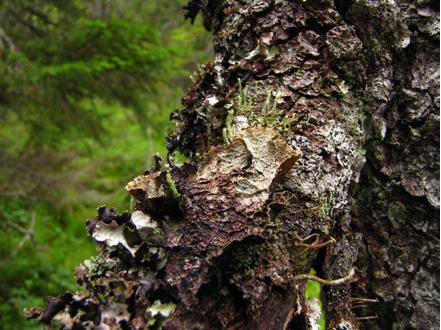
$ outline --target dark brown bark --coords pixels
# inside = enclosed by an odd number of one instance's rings
[[[437,2],[321,0],[221,1],[200,0],[189,2],[187,17],[193,19],[200,9],[204,15],[204,23],[214,33],[214,61],[204,65],[194,85],[183,100],[183,109],[172,116],[178,123],[177,134],[168,137],[171,170],[149,170],[126,187],[137,201],[131,214],[116,215],[115,211],[102,207],[96,220],[88,220],[88,230],[102,248],[101,257],[77,268],[77,279],[89,290],[61,301],[65,312],[56,316],[66,327],[107,325],[124,328],[163,327],[168,329],[189,328],[273,329],[314,328],[311,305],[304,299],[305,277],[313,266],[325,281],[327,329],[357,329],[363,326],[374,329],[403,328],[430,329],[439,326],[439,6]],[[179,166],[172,165],[171,155],[176,149],[192,158],[192,162]],[[33,309],[28,315],[48,323],[47,311]],[[367,299],[365,309],[358,306],[361,299]]]

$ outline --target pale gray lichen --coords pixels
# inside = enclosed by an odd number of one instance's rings
[[[153,234],[154,230],[154,229],[158,228],[158,223],[149,215],[141,211],[134,211],[131,216],[131,220],[135,226],[142,239],[145,240]]]
[[[311,330],[320,330],[320,326],[318,322],[321,316],[322,311],[318,301],[317,297],[311,297],[306,300],[306,311],[307,309],[306,316],[307,316],[310,327]]]
[[[134,247],[131,247],[128,243],[124,234],[125,228],[124,226],[120,226],[114,222],[110,224],[105,223],[101,222],[96,225],[92,235],[95,241],[100,242],[105,244],[110,251],[114,250],[120,245],[121,245],[130,252],[133,257],[138,249]]]

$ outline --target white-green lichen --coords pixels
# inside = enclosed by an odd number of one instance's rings
[[[165,321],[172,316],[176,308],[176,304],[170,303],[163,303],[159,300],[156,300],[151,306],[146,309],[145,317],[148,321],[148,325],[151,326],[157,325],[160,328]]]
[[[235,134],[233,125],[234,117],[234,110],[228,110],[228,114],[225,122],[225,126],[226,126],[223,130],[223,137],[224,141],[227,145],[231,142],[234,135]]]

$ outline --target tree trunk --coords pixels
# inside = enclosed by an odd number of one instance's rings
[[[169,158],[166,166],[158,156],[156,168],[145,172],[126,187],[135,199],[132,213],[119,214],[102,206],[97,218],[87,222],[88,231],[101,247],[100,256],[81,265],[75,275],[87,291],[50,299],[47,309],[33,308],[27,315],[47,324],[56,318],[67,328],[101,326],[141,329],[149,326],[170,329],[316,329],[317,306],[305,297],[304,290],[311,268],[315,269],[324,289],[327,329],[357,329],[361,327],[376,329],[432,329],[439,326],[439,1],[379,0],[307,0],[233,1],[192,0],[186,8],[191,19],[202,9],[205,24],[214,34],[214,61],[202,66],[195,78],[195,83],[183,100],[183,109],[171,115],[177,122],[177,133],[168,137]],[[173,153],[176,149],[193,160],[181,166],[173,165]]]

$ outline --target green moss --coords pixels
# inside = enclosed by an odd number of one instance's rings
[[[303,273],[308,269],[311,267],[312,260],[314,259],[316,255],[316,251],[304,246],[297,246],[293,248],[293,252],[291,255],[291,260],[293,263],[293,273],[295,274],[299,274]]]
[[[357,154],[358,152],[361,156],[365,157],[366,155],[366,151],[362,146],[358,146],[357,149]]]
[[[347,122],[349,125],[352,134],[357,136],[361,135],[361,131],[359,126],[358,125],[356,121],[352,115],[348,115],[350,116],[347,116]]]
[[[312,207],[303,209],[305,216],[309,218],[313,217],[317,217],[322,219],[330,216],[333,210],[334,201],[332,192],[329,193],[325,192],[320,195],[316,194],[312,195],[312,201],[315,205]]]
[[[374,53],[380,53],[382,48],[381,45],[381,44],[377,39],[373,38],[372,37],[373,46],[372,44],[372,49]]]
[[[231,255],[229,259],[230,260],[228,268],[234,272],[239,272],[246,275],[253,276],[255,271],[253,269],[261,254],[265,249],[266,245],[263,243],[249,243],[241,246],[236,250]]]
[[[171,175],[170,171],[168,171],[166,175],[167,182],[168,184],[173,197],[179,204],[181,199],[181,198],[179,193],[176,187],[176,185]]]
[[[277,240],[279,237],[281,233],[282,227],[282,220],[278,217],[276,217],[272,223],[271,227],[270,225],[268,229],[269,230],[267,230],[270,236],[273,240]]]
[[[322,194],[320,198],[321,200],[320,216],[323,218],[324,218],[330,215],[333,210],[333,194],[331,191],[329,194],[325,193]]]

